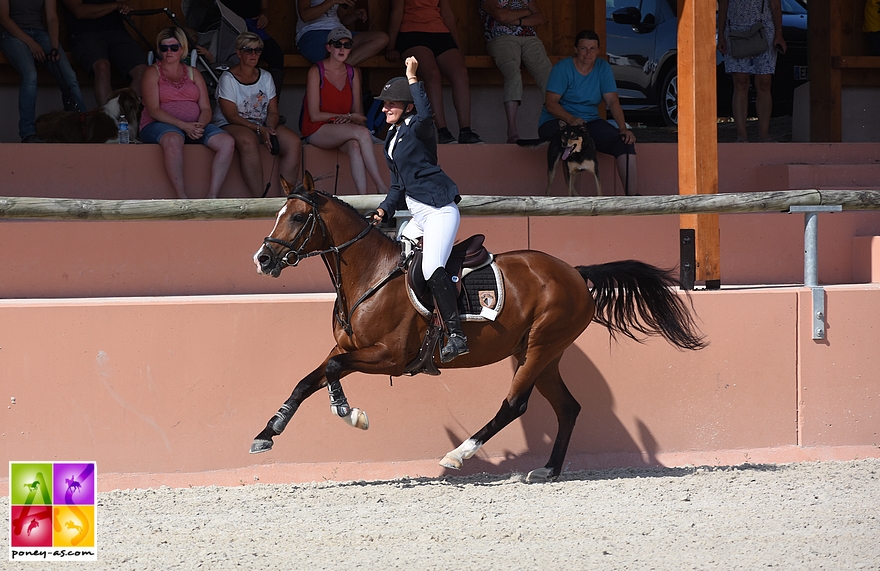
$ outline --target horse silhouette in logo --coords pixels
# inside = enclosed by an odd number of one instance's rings
[[[39,481],[35,481],[32,483],[25,483],[23,486],[28,488],[30,492],[36,492],[40,485]]]
[[[67,490],[70,494],[76,491],[81,491],[82,486],[80,482],[76,481],[74,476],[71,476],[71,478],[66,478],[65,481],[67,484]]]
[[[36,518],[35,518],[33,519],[32,519],[27,528],[27,535],[30,536],[32,530],[40,526]]]
[[[67,521],[66,523],[65,521],[65,526],[69,529],[75,529],[80,533],[82,533],[82,526],[78,525],[77,525],[72,521]]]

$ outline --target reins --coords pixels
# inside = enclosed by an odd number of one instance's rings
[[[326,249],[303,253],[302,250],[311,239],[315,232],[316,227],[320,226],[322,237],[326,241],[328,234],[326,224],[321,216],[316,202],[300,194],[292,193],[287,196],[287,200],[298,199],[311,206],[311,210],[306,221],[291,241],[287,241],[270,237],[264,238],[264,244],[278,244],[288,249],[284,256],[277,258],[282,267],[290,266],[295,267],[304,259],[320,255],[327,269],[337,295],[337,307],[334,315],[338,323],[348,335],[352,336],[351,318],[356,308],[388,282],[398,272],[402,270],[400,263],[381,280],[366,291],[355,303],[349,311],[347,307],[347,300],[342,286],[341,251],[364,238],[374,228],[375,222],[371,222],[353,238],[340,245],[331,245]],[[331,265],[328,259],[328,254],[334,254],[335,260],[335,270]],[[308,233],[297,248],[295,244],[306,232]],[[292,254],[295,258],[293,262],[288,259]],[[271,248],[268,248],[274,257],[275,255]]]

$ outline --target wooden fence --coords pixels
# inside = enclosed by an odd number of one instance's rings
[[[710,213],[727,214],[773,212],[786,212],[792,206],[817,206],[840,205],[844,211],[865,211],[880,210],[880,190],[808,190],[719,194],[630,197],[547,197],[465,196],[459,206],[461,214],[473,216],[599,216],[703,214]],[[284,203],[284,198],[177,200],[92,200],[24,197],[0,197],[0,219],[89,220],[205,220],[273,218]],[[376,208],[385,197],[378,195],[346,196],[340,198],[364,213]]]

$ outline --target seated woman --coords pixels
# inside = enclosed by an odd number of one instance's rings
[[[389,24],[389,42],[385,58],[392,62],[411,56],[416,57],[420,63],[426,91],[433,110],[440,144],[458,143],[471,144],[483,142],[477,134],[471,130],[471,105],[468,73],[457,36],[454,14],[449,0],[392,0]],[[443,102],[441,74],[449,79],[452,86],[452,96],[459,126],[459,135],[457,141],[448,129]]]
[[[387,186],[379,171],[371,134],[366,127],[366,118],[363,112],[360,71],[345,62],[353,46],[351,32],[342,26],[329,32],[326,47],[330,57],[312,66],[308,72],[301,130],[306,142],[324,149],[341,149],[349,158],[351,172],[357,192],[364,195],[367,191],[367,172],[381,194],[387,192]]]
[[[353,27],[357,20],[367,21],[367,13],[365,9],[352,9],[356,0],[295,0],[297,19],[295,41],[300,54],[314,64],[328,56],[325,47],[327,34],[332,30],[341,26]],[[351,66],[357,66],[365,60],[380,53],[388,43],[388,36],[382,31],[365,31],[353,33],[353,47],[347,61]]]
[[[559,120],[571,125],[585,125],[596,146],[597,151],[614,156],[625,194],[638,194],[638,182],[634,143],[637,138],[627,127],[618,96],[616,83],[610,65],[603,59],[599,58],[599,37],[593,30],[583,30],[575,37],[575,56],[561,60],[552,68],[547,85],[544,108],[539,119],[538,137],[548,140],[560,129]],[[613,125],[598,115],[598,105],[603,101],[606,105],[617,125]]]
[[[159,60],[145,72],[142,82],[142,95],[144,107],[140,124],[140,138],[144,143],[159,143],[163,149],[166,171],[171,183],[179,198],[187,198],[184,186],[183,147],[184,143],[201,143],[215,151],[211,174],[210,186],[207,198],[217,198],[228,170],[235,146],[232,136],[210,122],[212,115],[206,84],[199,72],[181,62],[181,58],[188,53],[188,42],[183,29],[170,27],[161,31],[157,37]]]
[[[256,67],[263,50],[263,42],[256,33],[244,32],[237,37],[235,45],[240,62],[222,74],[219,79],[217,93],[217,107],[214,114],[214,123],[233,136],[240,158],[242,175],[253,197],[263,196],[268,189],[263,178],[263,170],[259,149],[264,144],[272,153],[280,156],[279,174],[292,184],[298,181],[298,168],[301,151],[299,136],[285,126],[279,126],[278,99],[271,73]],[[278,149],[273,148],[273,134],[278,145]],[[276,180],[276,188],[281,189],[280,182]]]

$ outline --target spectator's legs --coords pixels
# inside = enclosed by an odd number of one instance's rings
[[[615,158],[618,173],[626,195],[634,195],[638,194],[638,180],[636,155],[632,154],[628,155],[624,154]],[[627,179],[627,164],[629,173]]]
[[[235,149],[239,152],[241,174],[250,192],[253,197],[261,197],[264,189],[262,165],[259,150],[260,142],[253,130],[246,127],[237,125],[227,125],[222,128],[233,137]]]
[[[497,66],[504,76],[503,101],[507,123],[507,143],[513,143],[519,138],[516,120],[518,107],[522,98],[521,49],[514,36],[505,35],[494,38],[487,43],[487,51],[494,59]]]
[[[21,83],[19,91],[19,135],[23,142],[27,137],[36,136],[35,117],[35,111],[37,92],[37,72],[33,56],[26,44],[5,31],[0,31],[0,48],[21,77]]]
[[[227,174],[235,148],[235,141],[228,133],[221,132],[209,138],[206,145],[216,152],[212,164],[211,178],[209,192],[206,198],[217,198]]]
[[[768,74],[760,74],[755,76],[756,96],[756,111],[758,116],[759,136],[759,141],[766,142],[771,141],[769,132],[772,107],[772,102],[771,87],[772,75]]]
[[[353,47],[346,61],[349,65],[356,66],[370,57],[376,55],[385,49],[388,43],[388,36],[385,32],[379,31],[364,31],[353,34]]]
[[[180,199],[187,199],[184,186],[183,154],[184,138],[179,133],[167,132],[159,140],[159,144],[163,151],[165,168],[172,186]]]
[[[379,194],[387,193],[387,186],[379,170],[370,133],[365,127],[350,123],[343,124],[325,124],[309,138],[309,143],[324,149],[332,149],[339,148],[349,156],[351,172],[358,193],[364,195],[367,191],[366,176],[367,172],[377,187]]]
[[[141,91],[141,87],[143,75],[148,68],[147,64],[142,64],[130,70],[129,75],[132,79],[129,87],[132,89],[140,96],[142,95]]]
[[[471,126],[471,104],[468,73],[462,52],[458,49],[452,49],[444,52],[436,58],[436,63],[441,73],[448,78],[452,85],[452,95],[460,130]]]
[[[68,91],[71,102],[76,106],[78,111],[83,112],[88,110],[83,99],[76,75],[69,62],[63,48],[59,45],[59,58],[57,62],[47,62],[47,67],[54,77],[62,92]],[[34,34],[32,37],[39,42],[47,54],[51,51],[51,45],[48,34],[38,30],[39,34]]]
[[[300,137],[290,129],[284,126],[279,126],[276,131],[280,146],[280,162],[279,175],[292,184],[299,182],[301,178],[299,168],[302,150]],[[280,182],[278,188],[280,190]]]
[[[541,90],[542,94],[542,102],[546,93],[546,85],[552,68],[552,64],[547,55],[545,47],[542,41],[536,37],[524,37],[520,38],[520,45],[522,62]]]
[[[95,61],[92,67],[94,74],[94,90],[96,102],[99,107],[103,106],[108,100],[112,90],[111,83],[111,65],[109,60],[105,59],[101,59]]]
[[[423,46],[415,46],[402,54],[402,58],[405,62],[406,57],[415,56],[419,62],[418,71],[418,76],[424,81],[426,93],[428,97],[434,116],[435,124],[438,130],[447,127],[447,125],[443,103],[442,84],[441,73],[433,54],[432,50]]]
[[[748,141],[747,125],[746,126],[748,107],[748,94],[750,82],[750,75],[746,73],[732,73],[734,88],[732,103],[732,111],[737,130],[737,142],[744,142]]]

